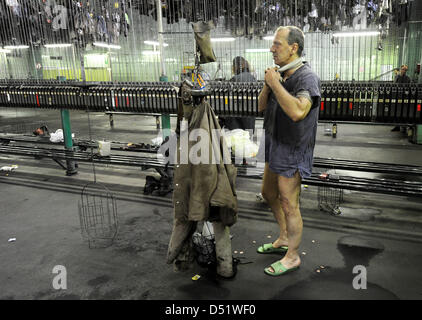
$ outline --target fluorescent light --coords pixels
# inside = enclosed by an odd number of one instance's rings
[[[272,36],[266,36],[262,38],[265,40],[273,40],[274,38],[273,34]]]
[[[378,31],[370,31],[368,32],[343,32],[335,33],[334,32],[333,37],[352,37],[369,36],[376,36],[380,34],[380,32]]]
[[[11,51],[10,50],[2,49],[0,47],[0,53],[11,53]]]
[[[211,38],[211,42],[230,42],[235,41],[235,38],[228,37],[230,38]]]
[[[257,53],[262,52],[260,53],[265,52],[270,52],[270,49],[246,49],[245,51],[249,53]]]
[[[47,48],[61,48],[70,47],[73,45],[71,44],[45,44],[47,45],[43,45]]]
[[[12,50],[15,49],[28,49],[29,47],[30,46],[23,45],[20,45],[16,46],[6,46],[3,48]]]
[[[146,44],[155,46],[159,46],[159,42],[157,41],[153,41],[147,40],[143,42]],[[166,47],[169,45],[167,43],[163,43],[163,46]]]
[[[145,55],[159,55],[160,53],[160,51],[144,50],[146,51],[142,51],[142,54]]]
[[[99,42],[94,42],[93,45],[99,47],[114,49],[121,49],[121,46],[117,45],[108,44]]]

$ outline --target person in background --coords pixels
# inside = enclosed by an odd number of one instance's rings
[[[394,80],[395,83],[410,83],[411,81],[410,77],[407,76],[406,73],[408,69],[408,66],[404,64],[400,67],[400,71],[399,74],[397,74]]]
[[[251,69],[249,64],[247,60],[240,56],[238,56],[233,59],[232,66],[232,71],[234,75],[229,81],[236,82],[255,82],[256,80],[255,76],[251,73]],[[220,124],[225,127],[229,130],[239,129],[246,130],[255,130],[255,117],[248,116],[250,117],[220,117]]]
[[[410,77],[407,76],[406,73],[408,69],[408,66],[404,64],[400,66],[400,71],[395,77],[394,82],[397,83],[410,83],[411,81]],[[396,126],[390,131],[397,132],[395,131],[400,131],[400,126]]]

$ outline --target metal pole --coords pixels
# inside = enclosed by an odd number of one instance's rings
[[[70,122],[70,117],[69,110],[65,109],[61,109],[61,117],[63,132],[64,140],[64,144],[66,152],[71,154],[69,155],[73,155],[73,143]],[[66,160],[67,166],[66,176],[67,175],[72,175],[77,173],[75,162],[71,160]]]
[[[402,49],[402,54],[401,61],[400,65],[405,64],[405,51],[406,41],[407,31],[407,27],[406,25],[404,32],[403,42]]]
[[[71,128],[70,121],[70,114],[69,110],[65,109],[61,109],[60,112],[61,116],[62,128],[63,132],[64,144],[66,152],[71,156],[73,156],[73,144]],[[66,160],[67,168],[66,175],[72,175],[77,173],[76,167],[77,167],[76,163],[72,160]],[[81,75],[84,85],[86,81],[85,75],[84,60],[81,49],[79,52],[80,56],[81,66]]]
[[[422,83],[422,72],[420,72],[418,78],[418,83]],[[421,49],[421,54],[419,64],[421,64],[422,66],[422,51]]]
[[[159,80],[164,82],[168,82],[168,78],[166,74],[166,70],[164,61],[163,48],[164,48],[163,43],[163,24],[162,17],[161,0],[156,0],[157,16],[158,39],[159,43],[160,61],[161,70],[160,71],[160,76]],[[162,114],[161,116],[163,139],[166,139],[166,137],[170,136],[171,129],[170,120],[170,114]]]
[[[162,17],[161,0],[156,0],[157,13],[157,17],[158,37],[159,46],[160,58],[160,67],[161,65],[160,74],[160,81],[168,81],[166,74],[166,70],[164,61],[163,48],[163,24]],[[166,80],[162,80],[162,78],[166,78]]]

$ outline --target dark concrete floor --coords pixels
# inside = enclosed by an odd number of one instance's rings
[[[0,166],[18,164],[19,168],[14,172],[0,173],[0,299],[184,299],[195,300],[234,299],[422,299],[422,277],[419,270],[422,260],[422,201],[419,199],[346,191],[341,215],[336,216],[317,210],[317,187],[303,188],[301,203],[304,222],[303,242],[300,248],[302,264],[297,272],[277,278],[266,276],[262,270],[277,259],[278,255],[261,255],[256,252],[256,247],[277,237],[277,227],[266,205],[255,201],[255,194],[260,190],[260,181],[238,178],[239,220],[231,229],[233,255],[241,260],[236,277],[231,280],[218,279],[198,265],[186,272],[174,272],[172,266],[165,263],[167,248],[172,226],[172,212],[171,195],[164,197],[142,195],[145,176],[155,173],[128,167],[96,166],[97,180],[107,186],[117,199],[119,224],[119,232],[112,246],[101,249],[90,249],[82,239],[78,215],[78,203],[82,187],[94,178],[90,164],[79,163],[78,175],[69,177],[51,160],[37,160],[0,154]],[[422,165],[422,146],[409,143],[405,137],[386,126],[340,125],[337,139],[324,135],[324,124],[319,127],[315,156]],[[142,116],[115,116],[115,127],[111,129],[105,114],[91,114],[92,138],[128,142],[145,142],[157,136],[154,117]],[[25,130],[39,123],[46,123],[51,131],[60,128],[59,111],[50,110],[0,109],[0,132]],[[88,122],[86,113],[71,111],[72,129],[77,138],[88,138]],[[67,271],[67,290],[55,290],[52,285],[55,275],[52,269],[57,265],[65,266]],[[356,265],[365,266],[367,271],[367,289],[355,290],[352,281],[357,275],[352,272]],[[191,278],[196,274],[203,276],[195,282]]]

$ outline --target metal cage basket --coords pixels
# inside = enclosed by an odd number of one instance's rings
[[[335,215],[341,214],[340,206],[343,201],[343,189],[330,186],[321,185],[323,186],[318,186],[317,196],[318,200],[318,206],[320,210],[327,211]]]
[[[78,205],[79,209],[79,216],[82,236],[88,243],[90,248],[102,248],[110,246],[113,242],[118,230],[117,207],[116,200],[109,190],[103,185],[96,183],[90,183],[84,187],[81,193],[81,198]]]

